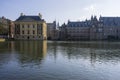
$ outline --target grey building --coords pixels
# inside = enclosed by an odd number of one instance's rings
[[[120,39],[120,17],[100,17],[99,20],[102,24],[103,28],[103,38],[106,39]]]
[[[48,40],[52,40],[55,39],[56,26],[56,21],[53,21],[53,23],[47,23],[47,36]]]
[[[67,21],[69,22],[65,25],[62,25],[60,28],[61,39],[66,40],[108,40],[113,39],[115,40],[120,39],[120,17],[100,17],[98,20],[96,16],[92,16],[90,20],[80,21]]]

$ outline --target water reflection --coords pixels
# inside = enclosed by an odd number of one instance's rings
[[[23,64],[30,63],[40,64],[41,60],[44,59],[45,55],[46,57],[47,45],[46,41],[19,41],[15,43],[15,47],[16,51],[18,51],[20,54],[19,58],[21,63]]]
[[[45,41],[14,41],[16,42],[12,41],[11,42],[7,41],[9,42],[0,43],[0,55],[1,53],[0,59],[3,59],[4,61],[8,61],[8,62],[14,58],[12,57],[16,58],[17,62],[18,60],[20,64],[21,62],[21,65],[31,63],[40,64],[41,60],[44,59],[45,55],[46,57],[47,47],[47,42]]]
[[[100,63],[114,63],[112,64],[120,62],[120,42],[49,42],[48,45],[48,53],[49,51],[51,55],[52,52],[55,59],[58,55],[59,57],[58,53],[62,55],[65,58],[74,60],[72,59],[80,59],[87,60],[91,61],[89,62],[93,64],[97,62]]]
[[[39,79],[46,80],[119,80],[120,66],[120,42],[60,42],[52,41],[54,42],[47,41],[49,42],[43,41],[8,41],[6,42],[0,43],[0,80],[41,80]]]

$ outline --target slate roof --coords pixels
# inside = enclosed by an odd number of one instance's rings
[[[90,27],[91,23],[90,21],[86,21],[78,22],[73,22],[69,21],[68,23],[68,27]]]
[[[21,16],[17,19],[15,20],[18,21],[27,21],[25,22],[30,21],[45,21],[38,16]]]
[[[104,26],[120,26],[120,17],[100,17],[99,21],[103,23]]]

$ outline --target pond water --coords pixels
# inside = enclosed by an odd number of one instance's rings
[[[59,41],[8,41],[4,42],[0,42],[0,80],[119,80],[120,76],[120,42],[104,42],[96,41],[98,42],[92,41],[71,42]]]

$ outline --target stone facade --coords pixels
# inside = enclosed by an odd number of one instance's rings
[[[40,14],[37,16],[28,16],[21,14],[21,16],[14,22],[15,24],[15,39],[30,40],[42,40],[47,39],[47,27],[46,23],[42,18]]]
[[[15,31],[15,26],[13,21],[10,21],[9,24],[9,38],[12,39],[13,39],[15,34],[14,31],[15,33],[14,29]]]
[[[66,30],[67,26],[65,23],[63,25],[59,27],[59,39],[62,40],[67,40],[68,39],[67,34],[67,28]]]
[[[84,26],[84,22],[68,22],[68,24],[66,28],[67,30],[67,38],[70,40],[80,40],[89,39],[89,27],[85,25]]]
[[[56,28],[56,21],[52,22],[54,23],[47,23],[47,36],[48,40],[54,40],[56,35],[55,36]]]
[[[120,39],[120,17],[100,17],[99,21],[102,23],[103,29],[103,38],[106,39]]]
[[[113,39],[117,40],[115,39],[120,39],[120,17],[100,17],[98,20],[96,16],[93,17],[93,15],[90,20],[83,21],[79,22],[76,22],[68,21],[68,23],[61,26],[60,29],[61,40],[108,40]]]

